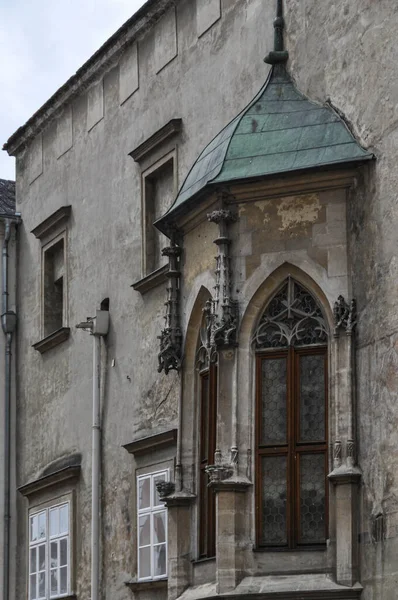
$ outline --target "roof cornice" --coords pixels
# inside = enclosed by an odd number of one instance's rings
[[[126,47],[142,35],[154,25],[169,7],[175,5],[175,0],[148,0],[145,4],[108,39],[78,70],[73,76],[68,79],[26,123],[14,132],[3,146],[3,150],[7,151],[10,156],[14,156],[20,151],[55,118],[61,113],[65,105],[80,93],[89,87],[111,64],[116,62]]]

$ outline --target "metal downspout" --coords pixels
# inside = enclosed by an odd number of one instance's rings
[[[9,600],[9,570],[10,562],[9,558],[10,536],[10,521],[11,517],[10,512],[10,456],[11,398],[11,355],[12,333],[7,325],[8,305],[8,246],[11,234],[11,224],[9,220],[5,220],[5,234],[2,251],[2,325],[3,331],[6,337],[5,358],[5,388],[4,411],[4,531],[3,554],[3,596],[4,600]]]

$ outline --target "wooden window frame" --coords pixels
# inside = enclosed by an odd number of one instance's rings
[[[300,543],[300,491],[299,456],[305,454],[318,454],[323,453],[325,457],[325,541],[328,537],[328,523],[329,505],[327,472],[328,474],[328,348],[325,344],[321,346],[289,347],[283,349],[260,351],[256,354],[256,415],[255,438],[256,448],[255,471],[255,513],[256,535],[256,549],[263,550],[294,550],[318,548],[324,548],[327,543]],[[261,541],[262,523],[262,509],[261,460],[262,456],[287,456],[287,505],[286,510],[287,544],[279,545],[266,545]],[[300,429],[299,411],[300,393],[300,381],[299,360],[302,355],[324,355],[325,361],[324,379],[325,389],[325,436],[323,441],[307,442],[299,442]],[[262,360],[269,358],[283,358],[287,358],[287,438],[285,444],[273,445],[261,444],[262,402]]]
[[[215,494],[208,487],[208,476],[206,472],[206,467],[213,464],[216,447],[216,441],[217,433],[216,429],[217,419],[217,366],[211,362],[209,368],[200,372],[200,416],[199,439],[199,492],[198,496],[199,506],[199,542],[198,546],[199,554],[199,559],[212,558],[215,556],[215,533],[216,515]],[[206,403],[204,380],[208,380],[208,397]],[[204,407],[207,402],[207,414],[204,414]],[[203,452],[206,447],[208,452]]]

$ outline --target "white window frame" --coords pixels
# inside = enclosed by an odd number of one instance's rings
[[[160,476],[164,475],[165,481],[169,481],[169,476],[170,470],[167,468],[157,471],[143,474],[137,476],[137,545],[138,581],[149,581],[163,579],[167,578],[168,550],[168,530],[167,509],[161,501],[159,504],[153,504],[156,489],[155,486],[155,479]],[[160,513],[164,513],[165,517],[164,521],[165,525],[165,543],[154,544],[154,516]],[[165,560],[165,573],[158,575],[154,575],[154,547],[164,545],[166,553]],[[150,543],[145,545],[140,546],[140,517],[150,516]],[[150,575],[144,577],[140,577],[141,566],[140,561],[140,549],[150,547],[150,557],[151,561],[150,570]],[[144,508],[140,508],[140,482],[146,479],[150,479],[150,505]]]
[[[71,592],[71,503],[68,499],[48,505],[35,508],[29,511],[28,520],[28,550],[29,554],[28,561],[28,596],[29,600],[50,600],[69,596]],[[51,594],[51,574],[55,569],[51,568],[51,544],[57,541],[58,553],[60,559],[60,546],[61,540],[67,540],[66,565],[61,565],[67,569],[66,581],[67,587],[65,592],[60,593],[60,571],[61,567],[58,563],[56,569],[58,572],[58,588],[57,593]],[[68,508],[67,525],[67,530],[50,535],[50,513],[65,506]],[[34,518],[44,514],[45,526],[45,536],[31,541],[31,524]],[[39,596],[39,584],[37,574],[45,572],[45,596]],[[45,566],[44,570],[38,571],[39,549],[42,545],[45,549]],[[32,573],[31,562],[32,550],[36,548],[36,569]],[[32,575],[36,575],[36,593],[32,597],[31,580]]]

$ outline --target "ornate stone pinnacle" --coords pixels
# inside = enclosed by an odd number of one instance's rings
[[[351,300],[350,304],[347,303],[342,295],[340,295],[335,303],[333,311],[334,317],[335,326],[334,333],[337,337],[343,328],[349,336],[353,331],[356,326],[357,321],[356,304],[355,298]]]

